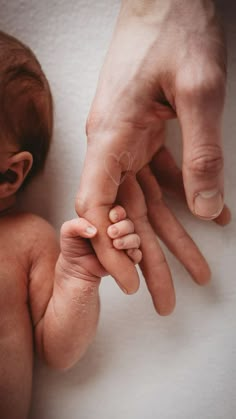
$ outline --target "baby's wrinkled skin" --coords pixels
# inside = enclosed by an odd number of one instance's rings
[[[99,236],[100,232],[82,217],[65,222],[60,231],[60,247],[54,230],[46,221],[35,215],[17,212],[17,197],[22,185],[42,169],[50,146],[52,127],[52,103],[49,85],[37,59],[30,50],[14,38],[0,32],[0,230],[0,402],[0,419],[27,419],[31,396],[33,359],[34,351],[50,366],[60,369],[70,368],[82,357],[95,334],[99,315],[99,286],[102,276],[106,274],[93,249],[89,239]],[[110,238],[111,248],[125,250],[133,263],[139,263],[142,255],[139,249],[140,241],[139,237],[134,231],[133,223],[127,219],[125,210],[117,205],[109,212],[109,226],[106,232]]]

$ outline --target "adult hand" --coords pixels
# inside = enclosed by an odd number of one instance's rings
[[[97,90],[87,123],[88,148],[76,206],[78,214],[85,217],[97,227],[100,233],[92,243],[100,261],[107,270],[128,293],[135,292],[138,287],[138,278],[133,266],[125,255],[114,250],[106,235],[106,229],[109,223],[108,214],[109,210],[116,200],[118,189],[123,198],[126,189],[126,204],[134,209],[134,197],[140,210],[137,220],[131,212],[127,214],[134,221],[136,230],[141,237],[142,243],[152,252],[143,250],[143,258],[144,274],[154,300],[158,299],[157,309],[162,315],[170,312],[174,305],[173,289],[167,264],[163,262],[163,257],[147,218],[141,189],[135,178],[130,183],[130,177],[125,178],[123,174],[127,172],[137,173],[142,169],[139,175],[139,181],[143,189],[146,201],[153,201],[154,179],[149,167],[145,167],[153,158],[164,143],[165,119],[179,117],[183,139],[183,179],[187,201],[190,209],[196,215],[205,219],[214,219],[221,213],[223,206],[223,161],[221,145],[221,117],[223,108],[225,89],[225,48],[220,26],[215,11],[213,2],[200,0],[193,2],[186,0],[153,0],[149,2],[143,2],[139,0],[125,0],[122,4],[120,13],[110,47],[100,77]],[[209,280],[209,270],[201,255],[201,265],[205,275],[197,275],[201,284]],[[153,217],[157,217],[152,211],[151,221],[155,228]],[[175,237],[174,228],[168,236]],[[162,287],[155,287],[156,283],[162,283]],[[147,202],[147,206],[150,214],[150,206]],[[160,265],[165,268],[158,271]]]

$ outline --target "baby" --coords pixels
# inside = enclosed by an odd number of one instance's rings
[[[99,296],[98,291],[101,278],[106,273],[96,257],[89,240],[97,234],[96,228],[83,218],[65,222],[61,229],[59,249],[54,230],[46,221],[35,215],[17,212],[16,196],[29,180],[40,172],[43,168],[51,140],[53,120],[52,101],[49,85],[37,60],[31,51],[16,39],[0,32],[0,227],[1,231],[0,242],[0,419],[26,419],[30,403],[32,379],[33,349],[52,367],[66,369],[76,363],[84,353],[95,333],[99,314]],[[110,211],[111,224],[107,232],[114,246],[118,249],[125,249],[135,264],[141,260],[140,242],[139,237],[135,234],[132,222],[126,219],[125,210],[118,205]]]

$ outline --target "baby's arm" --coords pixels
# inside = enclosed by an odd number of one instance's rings
[[[80,218],[69,221],[63,224],[61,231],[61,252],[56,264],[53,286],[53,291],[49,288],[47,292],[48,298],[41,291],[41,301],[37,297],[37,291],[39,287],[40,277],[44,271],[43,260],[39,260],[31,275],[30,295],[32,316],[35,326],[35,338],[37,351],[51,366],[62,369],[69,368],[81,358],[95,334],[99,315],[99,296],[98,291],[101,278],[106,273],[98,260],[88,239],[93,237],[97,234],[96,229],[84,219]],[[113,246],[121,250],[125,249],[135,264],[141,260],[141,252],[138,248],[140,244],[139,236],[135,235],[132,222],[126,219],[125,210],[119,206],[110,211],[111,221],[117,221],[108,228],[108,234],[113,241]],[[114,219],[114,212],[119,216]]]

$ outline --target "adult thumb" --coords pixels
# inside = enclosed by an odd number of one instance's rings
[[[128,294],[136,292],[139,286],[139,278],[135,267],[131,261],[125,253],[114,248],[111,240],[107,234],[107,229],[110,224],[109,217],[109,212],[115,202],[117,193],[122,177],[122,170],[120,157],[113,153],[109,153],[101,144],[93,146],[89,145],[87,152],[76,202],[76,211],[78,215],[83,217],[93,224],[97,229],[98,233],[95,238],[91,240],[98,259],[107,272],[114,278],[122,290]]]
[[[189,89],[181,92],[180,98],[177,102],[177,112],[181,126],[183,141],[183,178],[186,196],[190,210],[197,216],[208,220],[216,218],[222,211],[224,204],[223,169],[223,154],[221,138],[221,121],[224,99],[224,89],[221,88],[222,83],[208,83],[206,81],[195,89]]]

